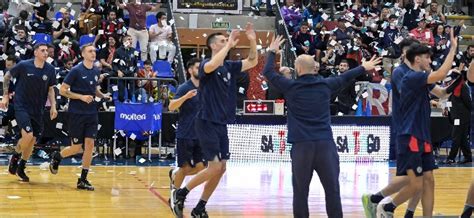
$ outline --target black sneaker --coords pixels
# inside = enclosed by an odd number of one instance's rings
[[[89,183],[90,182],[86,180],[82,180],[79,178],[78,177],[77,188],[78,189],[92,191],[94,191],[94,187]]]
[[[58,153],[57,151],[53,153],[50,163],[49,168],[52,174],[57,174],[58,172],[59,165],[61,160],[60,161],[60,156],[59,151]]]
[[[17,170],[18,166],[18,163],[22,155],[14,151],[9,161],[9,167],[8,169],[10,174],[15,175],[16,175]]]
[[[186,197],[177,195],[177,191],[179,191],[175,189],[172,191],[171,202],[172,202],[171,207],[174,215],[178,218],[183,218],[183,214],[184,204]]]
[[[191,217],[196,218],[207,218],[209,217],[204,207],[204,209],[197,210],[199,209],[194,208],[191,213]]]
[[[26,175],[25,170],[26,167],[18,167],[16,173],[16,175],[20,177],[23,182],[29,182],[29,177]]]

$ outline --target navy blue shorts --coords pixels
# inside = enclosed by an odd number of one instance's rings
[[[203,156],[199,142],[197,139],[179,139],[178,137],[177,142],[177,157],[178,167],[183,167],[187,162],[191,167],[195,167],[197,163],[201,162],[205,162],[203,158]]]
[[[397,171],[396,176],[402,176],[407,175],[407,170],[413,170],[416,176],[422,176],[424,171],[425,172],[431,171],[438,168],[435,162],[432,146],[430,143],[420,140],[413,136],[409,135],[397,136],[397,144],[398,148],[397,157]]]
[[[95,139],[97,135],[98,129],[98,114],[79,114],[69,113],[69,135],[71,139],[73,144],[83,144],[85,138],[90,138]]]
[[[213,161],[217,155],[219,160],[227,160],[230,158],[229,147],[229,142],[227,128],[226,124],[220,124],[205,120],[199,119],[195,119],[195,132],[198,138],[202,151],[204,159],[208,161]]]
[[[44,128],[43,118],[41,114],[35,115],[30,114],[25,110],[15,108],[15,118],[19,127],[24,130],[28,133],[34,132],[33,133],[34,137],[39,138],[39,136],[40,138]]]

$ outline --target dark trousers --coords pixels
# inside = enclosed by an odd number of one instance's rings
[[[466,124],[455,125],[453,126],[452,135],[452,146],[448,156],[448,159],[454,160],[456,157],[458,153],[458,152],[460,148],[466,160],[472,160],[472,155],[469,141],[468,139],[470,132],[469,133],[470,127],[470,123],[464,123]]]
[[[119,80],[118,83],[118,97],[120,102],[124,102],[126,99],[131,100],[135,90],[134,81],[130,80]]]
[[[308,197],[310,184],[314,170],[317,173],[324,188],[326,201],[326,210],[328,217],[333,218],[343,217],[340,194],[339,180],[338,180],[340,171],[339,164],[339,158],[336,146],[332,140],[325,140],[321,141],[314,141],[297,143],[293,144],[291,152],[292,164],[293,201],[293,213],[295,218],[309,217],[308,202]]]

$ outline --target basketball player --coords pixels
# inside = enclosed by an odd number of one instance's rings
[[[60,163],[62,159],[76,154],[82,152],[82,146],[85,145],[82,160],[82,171],[77,183],[77,189],[81,189],[93,191],[94,187],[87,181],[87,176],[91,163],[95,140],[98,130],[98,110],[94,96],[110,100],[109,94],[105,94],[100,91],[100,87],[98,83],[98,79],[100,75],[100,70],[94,64],[96,57],[96,48],[91,44],[86,44],[81,47],[81,54],[84,60],[74,67],[66,76],[61,86],[60,91],[61,95],[70,99],[68,111],[69,127],[69,135],[71,139],[71,146],[67,147],[60,152],[54,152],[51,159],[50,166],[50,170],[52,174],[57,174]]]
[[[450,69],[457,47],[457,39],[451,33],[451,47],[450,52],[442,67],[437,71],[429,73],[424,73],[431,71],[430,47],[418,44],[414,44],[410,46],[406,53],[406,57],[410,64],[410,68],[401,79],[399,90],[400,94],[400,110],[401,124],[398,129],[397,140],[398,151],[397,158],[397,176],[407,175],[408,179],[408,184],[403,187],[393,200],[388,196],[387,202],[380,202],[377,207],[377,217],[393,217],[394,211],[396,207],[414,196],[419,192],[423,190],[422,198],[423,210],[425,216],[432,216],[434,200],[434,178],[432,174],[432,170],[437,168],[432,151],[430,131],[430,111],[431,113],[429,94],[435,83],[445,78]]]
[[[373,58],[369,61],[364,61],[361,66],[348,71],[337,77],[324,78],[318,75],[314,68],[315,63],[313,57],[308,55],[300,55],[295,62],[295,67],[298,77],[295,81],[274,72],[275,57],[279,52],[280,46],[283,42],[281,35],[271,41],[267,59],[263,72],[268,81],[280,91],[283,92],[288,103],[288,142],[293,144],[291,151],[293,191],[293,217],[309,217],[308,202],[309,187],[314,170],[316,171],[322,183],[325,193],[327,216],[334,218],[343,217],[340,195],[339,180],[339,159],[330,124],[330,109],[329,105],[331,96],[335,90],[339,90],[351,84],[355,78],[373,69],[381,62],[381,58]]]
[[[403,77],[410,69],[410,63],[406,57],[406,52],[411,44],[419,43],[416,39],[408,38],[401,41],[399,45],[402,51],[402,64],[394,69],[391,82],[392,90],[392,122],[393,130],[396,136],[399,129],[399,125],[402,121],[399,103],[400,101],[400,93],[401,81]],[[408,184],[408,177],[404,176],[398,176],[391,180],[390,184],[375,194],[366,194],[362,196],[363,206],[367,217],[375,217],[377,204],[381,202],[386,196],[389,196],[397,192],[407,184]],[[417,205],[421,197],[421,192],[419,192],[409,201],[405,217],[413,217]],[[431,91],[432,94],[440,98],[447,96],[446,88],[442,88],[436,85]],[[454,57],[454,55],[450,55],[439,69],[440,71],[449,70]],[[433,209],[433,204],[423,202],[424,214],[431,214]],[[425,169],[427,178],[432,176],[431,170]]]
[[[229,143],[226,124],[235,120],[236,106],[236,78],[237,74],[248,70],[257,65],[258,61],[256,45],[256,35],[252,23],[247,23],[246,28],[246,35],[250,43],[249,57],[241,61],[230,61],[225,59],[230,49],[238,44],[239,30],[233,30],[228,38],[221,33],[215,33],[208,36],[206,44],[212,52],[212,59],[206,59],[201,62],[199,72],[199,76],[200,84],[198,89],[200,105],[201,105],[195,120],[195,132],[197,136],[205,158],[208,162],[208,167],[199,173],[187,183],[185,187],[176,190],[172,196],[171,202],[173,211],[177,217],[183,217],[184,202],[189,191],[202,183],[206,183],[200,201],[191,213],[192,216],[207,217],[205,206],[209,198],[217,186],[226,168],[226,161],[230,158],[229,147]]]
[[[199,108],[199,96],[197,96],[197,89],[199,86],[199,80],[198,75],[200,60],[196,58],[191,58],[187,64],[187,70],[190,75],[190,79],[181,85],[179,87],[173,100],[170,101],[169,110],[172,111],[179,109],[179,120],[178,127],[176,131],[177,145],[177,158],[178,166],[177,170],[172,171],[171,182],[171,192],[175,187],[180,188],[185,176],[196,174],[205,168],[201,148],[194,129],[194,121]]]
[[[48,55],[48,45],[43,43],[39,43],[34,46],[34,58],[29,60],[22,61],[14,66],[4,77],[3,85],[4,95],[0,104],[0,108],[7,110],[9,101],[8,90],[11,77],[16,78],[14,104],[15,116],[17,123],[21,130],[21,137],[9,162],[9,174],[18,175],[22,181],[29,182],[29,178],[25,173],[25,166],[32,153],[36,139],[41,136],[43,129],[43,115],[47,98],[51,102],[50,117],[51,121],[57,117],[56,102],[55,92],[53,88],[56,83],[55,67],[46,62]]]

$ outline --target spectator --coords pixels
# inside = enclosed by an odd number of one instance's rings
[[[417,20],[418,24],[418,28],[413,29],[410,31],[410,35],[415,39],[421,41],[419,42],[430,46],[434,46],[435,44],[433,33],[429,30],[431,29],[426,28],[426,20],[423,18],[421,18]]]
[[[9,40],[7,52],[10,55],[14,55],[21,59],[22,60],[30,59],[33,55],[33,49],[31,45],[31,39],[28,35],[27,28],[24,26],[17,26],[16,28],[16,32],[17,34],[10,40]]]
[[[58,70],[58,68],[63,66],[62,63],[57,60],[56,50],[54,46],[49,44],[48,47],[48,57],[52,59],[53,60],[50,64],[57,68]]]
[[[107,19],[101,21],[100,30],[102,30],[104,34],[97,34],[95,41],[95,44],[100,46],[108,41],[109,37],[111,37],[111,36],[116,38],[116,40],[120,41],[122,37],[125,33],[125,31],[123,31],[124,24],[117,19],[117,15],[115,10],[110,10],[107,15]]]
[[[315,53],[315,46],[316,44],[314,36],[313,36],[308,32],[309,28],[309,27],[308,23],[304,22],[300,25],[300,29],[299,31],[294,33],[293,38],[292,36],[293,45],[296,49],[296,54],[298,55],[305,54],[314,55]]]
[[[141,60],[143,61],[147,60],[148,53],[147,53],[149,37],[148,32],[146,28],[146,13],[149,11],[156,11],[159,9],[159,5],[157,4],[153,7],[147,4],[137,4],[135,0],[130,0],[128,4],[120,4],[117,0],[117,4],[119,8],[127,10],[129,13],[130,18],[130,22],[129,26],[128,33],[132,38],[132,48],[136,48],[137,40],[140,44],[141,56]]]
[[[55,27],[53,22],[53,40],[54,38],[53,44],[58,45],[66,36],[70,42],[72,42],[74,50],[78,52],[79,45],[77,39],[78,39],[78,35],[75,23],[74,21],[70,19],[70,9],[66,8],[61,8],[60,11],[62,14],[62,18],[59,22],[59,23],[60,24]]]
[[[302,21],[302,17],[300,11],[298,10],[301,10],[293,5],[294,1],[292,0],[286,0],[286,5],[281,8],[281,14],[286,24],[289,28],[288,29],[290,33],[290,34],[298,30],[300,22]]]
[[[379,4],[378,0],[372,0],[372,3],[370,4],[369,13],[378,14],[380,14],[380,9],[378,4]]]
[[[422,6],[424,0],[413,0],[413,4],[407,4],[405,8],[406,12],[404,16],[403,25],[404,26],[410,31],[416,28],[417,28],[418,23],[417,21],[420,17],[424,15],[420,14]]]
[[[115,11],[116,15],[116,17],[121,18],[125,17],[124,16],[123,9],[120,9],[117,5],[117,0],[107,0],[109,1],[104,1],[101,5],[101,6],[103,9],[103,18],[106,19],[109,15],[110,11]]]
[[[441,65],[444,61],[444,57],[446,57],[449,52],[449,48],[447,45],[448,40],[446,35],[444,26],[441,24],[436,24],[434,28],[433,29],[433,33],[434,37],[435,45],[433,48],[433,60],[432,65],[434,70],[437,70]]]
[[[72,47],[72,43],[66,38],[60,41],[62,42],[59,45],[59,49],[58,58],[57,58],[60,62],[64,59],[72,59],[74,64],[78,62],[78,59],[76,53],[73,49]]]
[[[100,52],[98,57],[101,64],[103,68],[101,73],[104,73],[108,75],[110,75],[115,74],[111,71],[113,71],[113,62],[117,46],[117,40],[114,36],[110,35],[108,38],[108,42],[106,47],[102,48]]]
[[[337,106],[335,107],[337,111],[331,111],[333,115],[337,114],[342,113],[346,115],[351,115],[355,114],[355,112],[352,108],[352,106],[356,103],[355,99],[357,95],[356,91],[355,90],[355,81],[343,89],[339,90],[336,94],[333,98],[332,103]],[[338,67],[338,71],[336,75],[340,75],[344,73],[349,70],[349,63],[347,60],[343,59],[340,63]]]
[[[152,97],[154,91],[157,87],[157,81],[155,80],[137,80],[138,91],[137,92],[138,98],[136,99],[140,102],[144,103],[149,102],[149,97]],[[139,78],[152,79],[157,77],[157,73],[153,71],[152,67],[152,63],[149,59],[144,62],[144,69],[139,69],[137,77]]]
[[[396,23],[398,19],[395,15],[391,15],[389,21],[389,25],[384,31],[384,36],[380,40],[379,46],[387,53],[382,53],[383,59],[383,68],[391,75],[392,71],[395,66],[399,64],[399,58],[401,54],[401,51],[397,43],[395,42],[398,37],[401,37],[400,32],[397,27],[397,23]]]
[[[12,32],[14,27],[18,25],[22,25],[28,27],[28,29],[32,29],[30,28],[32,27],[27,25],[28,17],[28,12],[26,10],[22,10],[17,17],[13,18],[13,19],[10,24],[10,25],[8,26],[12,28],[8,28],[9,33],[11,33]]]
[[[466,67],[469,67],[470,64],[474,58],[474,44],[473,46],[472,44],[468,46],[466,50],[463,54],[462,56],[461,63]],[[464,69],[460,69],[462,70]]]
[[[438,4],[436,0],[432,0],[430,5],[428,9],[427,7],[427,16],[431,17],[431,19],[437,23],[446,23],[446,19],[441,10],[438,9]]]
[[[348,23],[350,24],[347,20],[343,18],[339,18],[338,21],[338,27],[336,31],[334,31],[334,35],[336,36],[336,41],[341,41],[341,44],[345,45],[350,43],[352,36],[353,31],[352,27],[346,27],[346,23]]]
[[[172,31],[171,26],[167,25],[167,19],[166,14],[162,12],[158,12],[156,16],[158,23],[151,26],[149,32],[150,44],[149,42],[150,57],[153,64],[157,59],[157,51],[160,59],[164,59],[166,58],[169,63],[173,63],[176,51],[176,47],[171,40],[172,35]]]
[[[255,14],[255,15],[260,16],[260,8],[262,4],[262,0],[256,0],[255,4],[251,7]],[[269,3],[272,1],[268,0],[267,0],[265,4],[266,6],[266,16],[275,16],[275,14],[273,12],[272,5]]]
[[[312,30],[313,29],[319,26],[322,21],[323,23],[322,15],[320,11],[319,10],[319,6],[316,0],[312,0],[309,6],[304,10],[303,15],[304,18],[308,23]]]
[[[98,0],[83,0],[81,10],[83,12],[89,12],[97,14],[101,14],[99,2]]]
[[[127,35],[122,38],[123,46],[116,50],[112,66],[113,65],[114,76],[123,77],[135,77],[136,73],[138,60],[136,56],[138,56],[137,52],[133,49],[132,44],[132,36]],[[123,102],[126,100],[132,100],[133,93],[135,89],[135,85],[134,81],[126,80],[118,80],[118,86],[119,94],[118,92],[119,101]],[[127,96],[124,94],[127,93]]]
[[[35,18],[36,19],[40,22],[38,23],[45,23],[49,21],[48,14],[48,12],[50,8],[49,4],[45,1],[47,0],[39,0],[39,2],[32,8],[34,8],[34,12]]]

